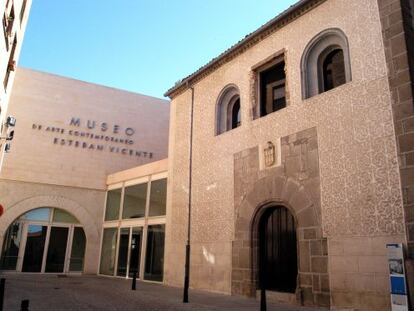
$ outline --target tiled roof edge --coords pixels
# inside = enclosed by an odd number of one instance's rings
[[[296,3],[256,30],[215,58],[214,58],[209,62],[190,75],[176,83],[176,85],[169,89],[164,95],[173,98],[182,93],[189,88],[189,86],[194,84],[202,79],[218,68],[236,57],[268,36],[314,8],[327,0],[301,0]]]

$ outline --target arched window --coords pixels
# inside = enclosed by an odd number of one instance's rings
[[[216,134],[218,135],[225,132],[230,130],[236,128],[241,125],[241,112],[240,99],[239,92],[236,86],[230,85],[223,90],[220,95],[217,104],[216,115],[217,125],[217,129]]]
[[[307,46],[302,57],[301,69],[302,73],[302,88],[303,98],[306,99],[334,88],[351,81],[351,71],[349,51],[347,38],[341,30],[337,29],[328,29],[317,35]]]
[[[86,237],[83,229],[78,220],[71,214],[58,208],[42,207],[30,211],[17,218],[9,227],[5,234],[0,261],[0,270],[13,270],[21,272],[37,272],[56,273],[79,272],[83,272],[84,259],[86,244]]]

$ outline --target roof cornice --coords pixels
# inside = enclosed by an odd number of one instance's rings
[[[189,86],[193,85],[223,65],[230,61],[267,37],[316,7],[327,0],[301,0],[250,34],[233,46],[190,75],[176,83],[176,85],[169,89],[164,95],[173,98],[187,90]]]

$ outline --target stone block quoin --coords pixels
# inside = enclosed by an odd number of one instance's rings
[[[409,232],[413,230],[414,226],[414,103],[413,98],[414,82],[414,37],[412,9],[412,1],[408,0],[378,0],[382,29],[388,73],[389,84],[392,97],[392,107],[394,120],[398,154],[400,161],[400,168],[402,192],[404,200],[404,206],[406,218],[408,249],[407,255],[410,259],[414,259],[414,236],[410,236]]]
[[[388,70],[388,77],[390,89],[392,97],[392,109],[393,113],[400,170],[407,237],[407,265],[406,263],[408,284],[411,298],[411,309],[414,309],[414,1],[410,0],[378,0],[385,53]]]

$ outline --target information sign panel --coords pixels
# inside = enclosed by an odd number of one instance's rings
[[[408,306],[407,287],[406,282],[404,262],[403,245],[401,244],[387,244],[388,256],[388,260],[390,280],[391,300],[392,307],[392,311],[409,311]]]

